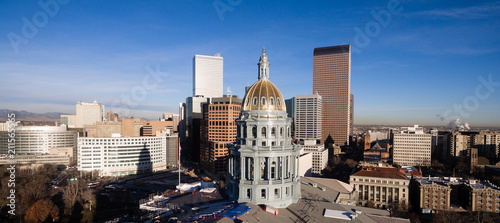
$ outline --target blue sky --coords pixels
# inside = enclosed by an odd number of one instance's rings
[[[60,112],[73,113],[77,101],[97,101],[105,103],[107,108],[119,113],[120,107],[108,103],[131,102],[121,108],[129,110],[129,115],[154,119],[164,112],[178,112],[178,104],[192,94],[192,59],[195,54],[213,55],[219,52],[224,58],[224,89],[230,88],[233,93],[242,97],[246,86],[256,82],[258,58],[264,45],[271,64],[270,77],[286,98],[312,93],[313,48],[351,43],[359,51],[352,52],[351,91],[355,97],[355,124],[445,125],[456,117],[475,126],[500,126],[500,42],[500,1],[331,1],[255,1],[241,0],[189,1],[63,1],[49,7],[50,15],[35,1],[21,1],[7,0],[0,3],[0,73],[1,77],[0,108],[38,112]],[[390,14],[379,22],[372,14],[385,15]],[[364,34],[370,41],[360,41]],[[29,29],[26,20],[37,30]]]

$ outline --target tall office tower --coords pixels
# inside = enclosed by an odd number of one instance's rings
[[[287,117],[286,109],[283,97],[280,91],[269,79],[269,63],[264,49],[259,62],[259,75],[258,79],[247,93],[243,101],[243,105],[240,117],[236,120],[238,133],[234,144],[228,144],[229,154],[229,163],[227,179],[227,193],[230,199],[241,203],[264,204],[278,208],[285,208],[293,203],[297,203],[301,196],[299,166],[300,146],[292,143],[290,130],[291,126],[291,118]]]
[[[353,114],[354,116],[354,98],[353,94],[350,94],[350,106],[349,110],[350,114],[349,112],[350,117],[349,124],[350,124],[349,129],[349,135],[351,135],[352,136],[354,132],[354,128],[353,127],[354,119]]]
[[[432,138],[432,134],[427,134],[423,132],[423,128],[416,125],[413,127],[403,127],[400,133],[394,133],[393,158],[393,162],[398,164],[402,166],[430,166],[431,162],[431,152],[432,148],[431,144]]]
[[[350,101],[351,49],[350,45],[337,46],[318,48],[314,48],[313,69],[313,93],[321,95],[323,104],[322,121],[322,143],[330,135],[338,146],[349,145],[350,111]]]
[[[296,108],[295,110],[296,102],[296,98],[294,97],[290,98],[292,99],[287,99],[285,100],[285,104],[287,112],[288,117],[292,118],[292,125],[291,136],[294,140],[295,138],[295,122],[296,118],[295,114]]]
[[[297,95],[295,98],[296,102],[295,113],[295,138],[301,140],[321,140],[322,112],[322,99],[321,95],[316,94],[314,95]]]
[[[219,97],[223,97],[223,59],[220,55],[212,56],[199,55],[195,55],[193,59],[193,97],[200,95],[202,95],[207,98]]]
[[[92,102],[94,103],[78,102],[76,105],[76,120],[75,118],[76,123],[75,127],[78,128],[83,128],[85,124],[86,125],[92,125],[99,121],[104,121],[105,117],[106,117],[105,112],[104,105],[97,103],[97,101]]]
[[[200,140],[200,162],[202,167],[206,170],[214,174],[226,174],[228,165],[228,150],[226,146],[227,144],[236,140],[237,127],[235,121],[238,117],[241,111],[242,99],[237,98],[237,96],[232,96],[224,95],[224,97],[218,98],[212,98],[210,103],[204,104],[203,120],[201,121]]]
[[[312,169],[311,173],[315,175],[320,175],[323,169],[326,168],[328,161],[328,148],[325,148],[323,144],[320,143],[321,137],[322,104],[322,97],[317,94],[313,95],[297,95],[295,98],[295,118],[294,122],[295,130],[295,138],[302,147],[304,153],[312,153],[313,155]],[[304,164],[301,163],[301,167],[305,168]]]

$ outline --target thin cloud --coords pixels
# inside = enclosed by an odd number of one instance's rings
[[[500,2],[496,2],[492,3],[488,3],[483,5],[477,6],[472,6],[461,8],[442,9],[432,10],[423,11],[414,13],[414,15],[421,16],[428,16],[436,18],[437,17],[445,18],[462,19],[477,19],[484,18],[496,15],[500,13]]]

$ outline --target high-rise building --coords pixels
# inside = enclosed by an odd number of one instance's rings
[[[326,168],[328,161],[328,148],[325,148],[324,144],[319,143],[321,139],[322,113],[322,97],[317,94],[312,95],[297,95],[295,98],[294,114],[295,138],[302,147],[304,153],[313,153],[312,162],[312,169],[311,173],[315,175],[320,175],[323,169]],[[301,168],[306,170],[305,163],[301,163]]]
[[[210,98],[223,96],[223,58],[219,55],[213,56],[199,55],[195,55],[193,59],[193,97],[200,95]]]
[[[204,104],[204,115],[201,123],[200,140],[200,162],[202,167],[206,170],[214,174],[226,174],[228,165],[228,154],[227,143],[234,142],[236,139],[237,128],[235,120],[237,119],[241,111],[242,99],[237,98],[237,96],[225,96],[221,98],[212,98],[210,103]]]
[[[247,93],[243,101],[243,105],[240,117],[236,120],[237,126],[237,134],[236,143],[228,144],[229,154],[229,163],[227,179],[227,193],[231,199],[240,203],[264,204],[278,208],[285,208],[293,203],[297,203],[301,196],[299,168],[300,145],[292,144],[291,131],[291,119],[287,115],[284,99],[280,91],[269,79],[269,63],[264,49],[259,62],[259,75],[258,79]]]
[[[296,105],[295,108],[295,118],[294,122],[295,128],[295,138],[299,140],[321,140],[322,112],[322,97],[317,94],[314,95],[297,95],[295,98]]]
[[[181,117],[180,127],[181,129],[180,135],[181,141],[185,146],[182,152],[184,159],[190,160],[194,162],[200,162],[200,149],[201,143],[200,136],[201,122],[203,118],[203,114],[202,107],[212,98],[223,97],[223,58],[219,55],[211,56],[199,55],[195,55],[193,59],[193,96],[186,98],[185,106],[183,106],[183,117]]]
[[[403,127],[400,133],[394,133],[393,156],[393,162],[398,164],[402,166],[430,166],[431,162],[431,149],[432,134],[427,134],[423,132],[423,128],[416,125],[413,127]]]
[[[321,140],[323,143],[330,134],[336,145],[343,146],[349,144],[350,122],[350,100],[350,79],[351,71],[350,67],[351,63],[351,49],[350,45],[337,46],[317,48],[314,49],[313,66],[313,93],[321,95],[323,104],[322,107],[322,135]]]
[[[351,135],[352,136],[354,132],[354,101],[354,95],[352,94],[350,94],[350,100],[349,105],[350,103],[349,113],[350,111],[349,115],[350,119],[349,124],[350,124],[349,129],[349,135]]]
[[[481,132],[473,137],[476,139],[474,140],[475,146],[479,150],[479,154],[484,156],[490,159],[496,160],[496,159],[500,158],[500,132]]]

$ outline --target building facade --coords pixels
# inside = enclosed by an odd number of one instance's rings
[[[92,125],[99,121],[104,121],[106,116],[105,114],[105,110],[104,106],[96,102],[98,101],[95,101],[91,103],[82,102],[78,102],[76,105],[76,112],[75,127],[78,128],[83,128],[84,125]]]
[[[498,160],[500,157],[500,132],[480,132],[474,136],[475,147],[479,150],[479,154],[487,157],[491,159]]]
[[[264,204],[278,208],[284,208],[293,203],[297,203],[301,196],[299,169],[300,146],[292,144],[291,131],[291,118],[287,117],[286,109],[283,96],[276,86],[269,79],[269,63],[264,49],[258,63],[259,71],[258,81],[254,83],[247,93],[243,101],[243,107],[240,116],[236,121],[238,125],[236,143],[228,144],[229,152],[229,163],[227,181],[227,192],[230,199],[241,203],[246,202],[254,204]]]
[[[127,137],[105,138],[95,138],[83,137],[78,139],[78,171],[99,171],[99,176],[118,176],[154,172],[164,170],[170,167],[176,166],[177,154],[177,136],[160,136],[156,137]]]
[[[322,135],[321,142],[324,142],[330,134],[336,145],[343,146],[349,144],[350,122],[351,121],[350,114],[350,99],[351,53],[351,45],[336,46],[319,48],[314,48],[313,67],[313,93],[318,94],[322,96]]]
[[[74,131],[67,131],[67,126],[63,125],[61,126],[19,126],[15,127],[15,145],[16,155],[26,155],[45,154],[49,154],[51,148],[71,148],[76,151],[78,132]],[[8,154],[8,142],[9,136],[7,131],[0,132],[0,154]]]
[[[402,132],[394,134],[393,155],[393,162],[398,164],[402,166],[431,166],[432,134],[427,134],[423,132],[423,128],[416,125],[413,127],[402,127]]]
[[[407,203],[409,199],[409,180],[401,173],[397,169],[390,167],[362,167],[364,168],[350,176],[350,183],[358,194],[358,205],[363,206],[367,206],[369,201],[373,202],[373,205],[378,208],[387,208],[390,203]]]
[[[214,174],[226,174],[228,165],[228,153],[227,144],[236,141],[237,127],[235,120],[240,116],[242,100],[234,96],[226,96],[219,98],[212,98],[210,104],[205,104],[204,117],[201,124],[200,139],[200,165],[206,170]]]
[[[219,55],[213,56],[199,55],[195,55],[193,59],[193,97],[200,95],[210,98],[223,96],[223,58]]]
[[[322,97],[317,94],[315,95],[297,95],[295,98],[296,107],[295,105],[295,118],[294,122],[295,128],[295,139],[304,140],[321,140],[322,112]]]
[[[323,170],[327,167],[328,161],[328,149],[324,148],[324,144],[316,144],[314,140],[308,140],[313,142],[310,143],[309,144],[307,140],[303,145],[300,146],[303,148],[303,152],[306,153],[312,153],[312,167],[311,171],[312,175],[321,175]],[[307,167],[307,163],[301,163],[301,169],[303,166],[305,170]]]
[[[447,211],[451,210],[452,199],[452,184],[458,184],[458,181],[456,179],[452,178],[445,179],[436,177],[427,177],[423,178],[422,177],[418,178],[413,179],[416,189],[412,191],[416,194],[413,195],[415,198],[413,204],[418,206],[421,213],[434,213],[437,211]]]
[[[467,209],[471,211],[491,212],[500,213],[500,188],[488,182],[483,181],[469,180],[469,182],[465,185],[467,190],[467,194],[469,199]]]

